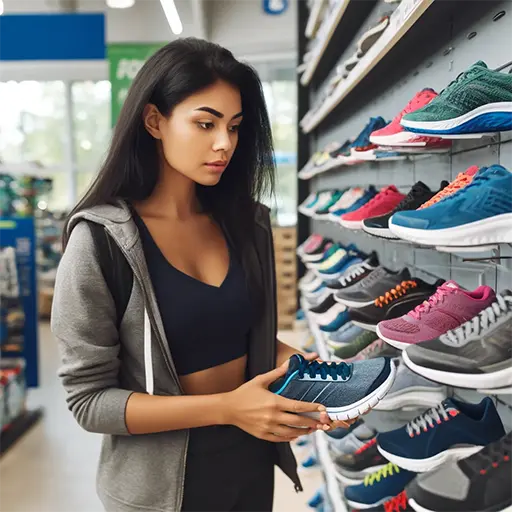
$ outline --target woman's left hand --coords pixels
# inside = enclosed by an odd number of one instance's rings
[[[321,412],[319,421],[324,431],[331,431],[338,428],[343,428],[347,429],[351,425],[357,421],[357,418],[349,420],[344,421],[338,420],[331,420],[326,412]],[[321,363],[323,361],[319,359],[319,355],[316,353],[309,353],[307,354],[303,354],[304,358],[309,361],[313,361],[316,360]]]

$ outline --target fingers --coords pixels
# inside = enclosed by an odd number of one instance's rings
[[[297,436],[293,437],[284,437],[269,433],[269,434],[263,436],[262,439],[268,441],[276,443],[289,443],[295,441],[297,438]]]
[[[317,429],[318,421],[314,419],[304,416],[287,413],[282,413],[277,419],[280,424],[284,425],[288,425],[296,427],[306,427],[310,429]],[[300,435],[308,432],[299,431],[298,434]]]
[[[277,379],[286,375],[287,370],[289,361],[287,361],[275,369],[263,374],[256,377],[259,381],[267,387]]]
[[[292,427],[285,425],[277,425],[272,428],[272,432],[268,432],[272,435],[287,438],[292,438],[294,439],[302,435],[311,433],[311,429],[300,429]]]
[[[306,361],[311,361],[315,360],[319,358],[319,354],[315,352],[311,353],[309,353],[305,355],[304,354],[304,359],[308,360]]]
[[[325,406],[315,403],[298,401],[278,396],[278,400],[277,404],[282,411],[292,412],[297,414],[304,413],[318,413],[326,410]]]

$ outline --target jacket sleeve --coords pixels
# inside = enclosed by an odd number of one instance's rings
[[[103,277],[95,250],[91,231],[86,222],[80,222],[74,228],[59,266],[56,279],[51,321],[52,330],[57,340],[61,357],[61,364],[58,374],[61,379],[67,395],[66,399],[68,407],[81,427],[90,432],[118,435],[129,435],[125,420],[125,412],[128,399],[132,392],[119,387],[118,375],[120,367],[119,353],[120,347],[114,301]]]

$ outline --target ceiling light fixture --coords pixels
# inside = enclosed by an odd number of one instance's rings
[[[178,13],[174,0],[160,0],[161,4],[170,27],[172,32],[176,35],[181,34],[183,30],[183,26]]]
[[[1,16],[4,12],[4,5],[3,0],[0,0],[0,14]]]
[[[106,0],[107,7],[119,9],[124,9],[129,8],[133,6],[135,2],[135,0]]]

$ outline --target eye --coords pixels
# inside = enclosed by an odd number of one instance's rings
[[[206,130],[212,129],[214,126],[215,125],[211,122],[197,122],[198,126],[203,129]]]
[[[238,132],[240,128],[240,124],[236,125],[234,125],[229,128],[230,131],[233,132]]]

